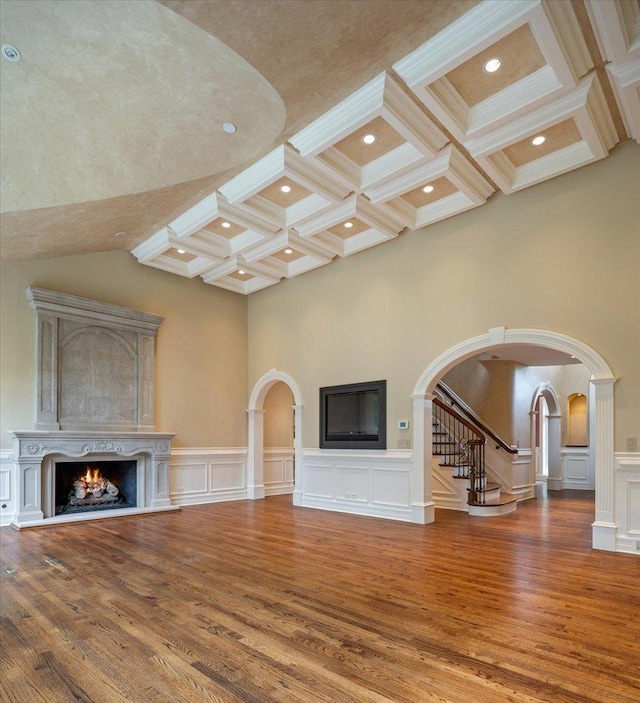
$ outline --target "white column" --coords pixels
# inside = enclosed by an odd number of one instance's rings
[[[303,489],[303,473],[302,436],[302,405],[293,405],[294,417],[294,475],[295,483],[293,497],[293,504],[297,506],[302,505]]]
[[[548,465],[548,473],[547,484],[548,490],[562,490],[564,481],[560,452],[561,440],[561,415],[548,415],[548,430],[547,443]]]
[[[247,476],[247,498],[253,500],[261,499],[265,497],[265,491],[263,473],[264,431],[264,409],[248,409],[248,443]]]
[[[435,508],[432,498],[432,396],[413,396],[413,463],[411,481],[411,521],[418,524],[427,524],[435,521]]]
[[[592,379],[591,383],[595,386],[595,436],[592,443],[595,456],[595,493],[596,497],[595,518],[592,528],[593,548],[611,551],[615,551],[617,526],[614,503],[615,473],[614,440],[614,400],[613,389],[617,378]]]

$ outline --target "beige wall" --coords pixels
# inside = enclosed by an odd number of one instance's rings
[[[481,361],[475,356],[460,363],[443,377],[443,381],[472,408],[478,417],[502,439],[509,445],[517,444],[515,424],[519,410],[516,406],[515,399],[516,381],[519,364],[506,360]]]
[[[265,414],[264,421],[264,447],[293,447],[293,424],[294,420],[293,409],[294,399],[290,388],[284,382],[276,382],[269,390],[265,398],[264,405]]]
[[[3,263],[0,276],[1,370],[1,447],[10,448],[12,442],[6,430],[32,428],[35,417],[34,374],[35,318],[24,293],[25,287],[32,285],[135,308],[165,316],[156,342],[156,426],[159,431],[176,432],[175,446],[246,446],[247,360],[246,297],[204,284],[201,280],[190,280],[138,264],[129,253],[115,252],[15,263]]]
[[[640,436],[640,312],[638,284],[640,201],[636,193],[640,178],[640,146],[630,141],[616,148],[607,159],[512,195],[495,194],[486,205],[419,231],[403,233],[398,239],[254,294],[249,298],[249,386],[272,367],[290,374],[300,386],[304,405],[303,445],[318,447],[318,390],[321,386],[386,378],[388,382],[388,419],[389,447],[395,447],[402,434],[396,429],[398,419],[411,419],[411,393],[422,371],[439,355],[455,345],[497,326],[554,330],[581,340],[601,354],[619,379],[615,388],[615,448],[624,451],[626,436]]]

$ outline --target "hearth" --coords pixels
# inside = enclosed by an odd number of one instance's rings
[[[114,461],[68,462],[55,463],[55,515],[65,514],[69,515],[86,512],[137,507],[137,461]]]

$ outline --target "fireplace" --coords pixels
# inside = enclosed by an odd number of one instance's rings
[[[122,461],[86,461],[78,462],[60,461],[55,463],[54,494],[55,515],[65,514],[69,515],[87,512],[137,507],[137,461],[126,460]]]
[[[18,528],[178,509],[169,499],[169,462],[173,434],[156,432],[154,422],[154,373],[155,339],[163,318],[155,314],[30,286],[25,293],[36,314],[36,416],[33,430],[11,432],[15,439],[16,485],[17,510],[12,525]]]

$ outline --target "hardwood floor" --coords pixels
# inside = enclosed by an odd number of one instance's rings
[[[564,491],[545,500],[528,501],[508,516],[485,519],[439,510],[435,525],[421,526],[291,507],[291,496],[184,508],[177,512],[18,532],[2,529],[2,641],[0,698],[8,703],[84,701],[98,703],[192,701],[269,703],[273,701],[495,703],[637,703],[640,699],[640,560],[634,556],[591,551],[592,494]]]

